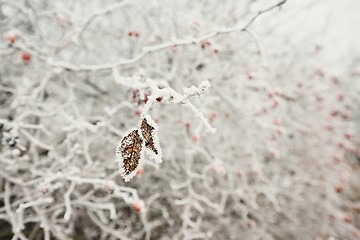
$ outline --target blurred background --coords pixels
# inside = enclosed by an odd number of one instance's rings
[[[63,0],[0,0],[0,239],[102,239],[263,239],[267,240],[298,239],[360,239],[360,2],[355,0],[246,0],[242,1],[226,0],[175,1]],[[115,150],[130,129],[138,127],[140,119],[146,114],[152,119],[162,152],[162,163],[157,163],[143,143],[144,156],[138,159],[139,165],[133,172],[134,177],[127,183],[119,166],[124,160],[116,157]],[[212,87],[205,87],[207,80]]]

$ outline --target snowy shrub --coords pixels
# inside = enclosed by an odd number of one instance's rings
[[[1,0],[0,5],[1,39],[0,48],[0,239],[360,239],[360,151],[358,130],[360,98],[360,65],[354,56],[351,62],[337,62],[342,68],[342,73],[334,74],[331,67],[319,61],[327,55],[318,44],[296,46],[286,37],[274,33],[281,13],[286,12],[289,2],[272,0],[220,1],[125,1],[89,1]]]

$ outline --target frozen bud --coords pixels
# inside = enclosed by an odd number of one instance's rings
[[[108,194],[112,194],[114,192],[115,186],[115,182],[110,180],[107,181],[106,180],[103,186],[104,191],[108,193]]]
[[[204,49],[211,46],[211,42],[208,40],[206,40],[201,43],[201,48]]]
[[[49,191],[49,185],[44,183],[45,184],[41,184],[39,188],[39,191],[44,195],[48,193]]]
[[[168,86],[167,83],[160,83],[162,84],[157,84],[158,89],[163,89]]]
[[[12,147],[16,147],[17,142],[15,138],[9,138],[8,137],[7,142],[9,146],[9,147],[14,148]]]
[[[137,212],[139,213],[144,210],[144,202],[142,200],[138,200],[134,202],[133,205],[133,209]]]
[[[202,81],[199,86],[200,89],[201,87],[201,90],[204,90],[211,87],[211,85],[209,81]]]
[[[186,129],[190,129],[191,125],[191,123],[190,122],[186,122],[185,125]]]
[[[21,153],[21,151],[17,148],[16,148],[12,150],[12,153],[14,157],[19,157]]]
[[[184,93],[187,95],[191,96],[192,95],[199,94],[199,93],[198,89],[194,86],[192,86],[192,87],[184,89]]]

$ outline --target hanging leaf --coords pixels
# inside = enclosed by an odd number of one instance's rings
[[[152,119],[149,115],[142,117],[139,122],[139,127],[141,135],[145,143],[145,147],[150,150],[149,152],[151,157],[154,158],[155,161],[159,163],[163,161],[161,160],[162,154],[162,152],[160,147],[157,133],[158,131],[158,127],[157,125]]]
[[[143,140],[140,135],[138,129],[130,129],[125,135],[116,149],[117,160],[118,162],[119,168],[122,172],[122,175],[125,181],[129,181],[133,177],[137,174],[136,173],[140,166],[140,162],[143,158],[144,153],[143,146]]]

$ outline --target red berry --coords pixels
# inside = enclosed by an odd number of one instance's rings
[[[285,129],[281,127],[279,127],[276,132],[278,132],[276,133],[280,136],[284,135]]]
[[[216,112],[212,112],[209,117],[209,121],[212,122],[217,118],[217,113]]]
[[[327,130],[331,132],[335,129],[334,128],[331,124],[328,124],[326,127]]]
[[[348,223],[351,223],[352,221],[352,219],[350,215],[346,214],[343,216],[343,220]]]
[[[137,109],[135,112],[136,115],[140,116],[142,112],[140,109]]]
[[[273,158],[278,158],[280,154],[278,150],[274,149],[270,150],[270,153]]]
[[[144,171],[144,170],[145,169],[141,168],[137,171],[137,175],[141,175]]]
[[[334,154],[333,158],[335,163],[340,163],[342,160],[342,158],[340,154]]]
[[[16,41],[16,37],[13,35],[10,36],[6,39],[8,40],[10,44],[14,44]]]
[[[344,137],[347,139],[349,139],[353,136],[349,133],[344,133]]]
[[[354,230],[353,232],[353,236],[357,238],[360,238],[360,231],[358,230]]]
[[[254,220],[250,219],[248,219],[247,224],[248,228],[250,228],[250,229],[254,227],[255,223]]]
[[[145,204],[141,201],[136,201],[135,203],[134,201],[133,207],[136,212],[141,212],[142,209],[144,205]]]
[[[148,95],[145,95],[144,99],[144,103],[147,103],[148,99]]]
[[[268,90],[267,95],[269,95],[267,96],[271,98],[275,95],[275,91],[273,90]]]
[[[272,107],[275,108],[279,105],[279,101],[275,100],[276,101],[273,101]]]
[[[332,214],[329,215],[329,220],[331,221],[335,221],[336,219],[336,217]]]
[[[336,186],[335,189],[337,193],[342,193],[344,190],[344,186],[341,184],[340,184]]]
[[[342,93],[338,95],[338,100],[340,101],[344,101],[345,97],[345,95],[346,94]]]
[[[32,57],[32,55],[31,54],[27,52],[23,52],[22,57],[22,58],[25,63],[29,63],[31,61]]]
[[[337,116],[339,112],[336,110],[335,110],[331,112],[331,116],[336,117]]]
[[[248,70],[247,75],[248,80],[250,80],[254,79],[254,73],[250,71],[249,72]]]
[[[196,143],[198,143],[200,140],[200,136],[196,134],[195,133],[192,137],[192,140]]]
[[[339,148],[344,149],[345,148],[345,144],[342,142],[340,142],[337,144]]]

